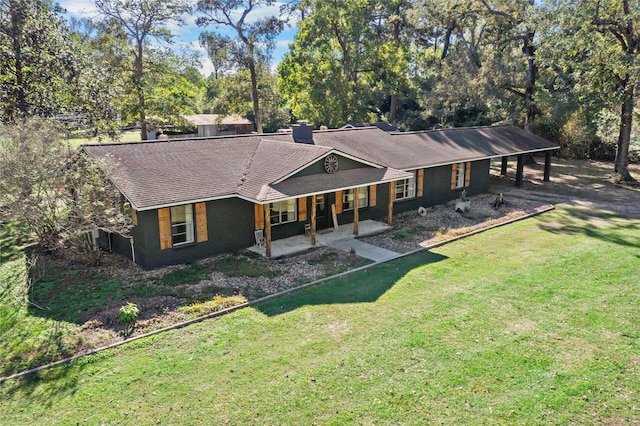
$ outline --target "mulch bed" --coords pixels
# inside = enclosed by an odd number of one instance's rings
[[[516,198],[504,198],[504,203],[497,208],[495,206],[496,194],[483,194],[471,197],[471,206],[468,212],[462,213],[454,211],[456,201],[451,201],[445,204],[427,208],[425,216],[419,215],[417,211],[413,211],[402,213],[394,217],[394,229],[381,234],[360,238],[365,242],[400,253],[404,253],[424,247],[481,229],[486,228],[537,212],[545,203]]]

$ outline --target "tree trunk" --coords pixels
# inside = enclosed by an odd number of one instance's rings
[[[135,64],[136,68],[134,77],[138,100],[138,107],[140,126],[141,140],[147,140],[148,138],[146,117],[145,94],[142,86],[143,68],[143,48],[142,41],[138,41],[137,55],[135,58]]]
[[[24,86],[24,78],[21,43],[20,38],[23,29],[22,27],[23,23],[19,15],[24,11],[21,11],[16,7],[12,7],[11,14],[11,23],[12,25],[11,32],[13,36],[13,50],[15,65],[16,88],[17,92],[16,95],[18,114],[19,118],[24,120],[28,115],[28,106]],[[11,118],[12,120],[16,118],[15,113],[11,113]]]
[[[389,123],[394,124],[397,119],[398,103],[398,97],[396,93],[390,95],[390,102]]]
[[[533,45],[534,32],[529,32],[523,41],[523,46],[522,50],[527,59],[527,81],[525,91],[526,116],[524,128],[527,132],[531,132],[534,124],[536,113],[535,96],[535,89],[538,71],[536,62],[535,61],[535,48]]]
[[[629,159],[629,152],[634,105],[635,84],[629,83],[629,75],[627,75],[623,81],[624,93],[624,101],[622,105],[619,135],[616,154],[614,171],[619,175],[622,181],[633,181],[628,169]]]
[[[257,133],[263,133],[263,131],[260,114],[259,101],[259,97],[257,85],[257,77],[253,49],[250,50],[249,68],[251,81],[252,91],[253,113],[254,113]]]
[[[140,128],[141,140],[148,140],[148,132],[146,119],[145,104],[144,93],[143,95],[142,90],[139,90],[139,114]]]

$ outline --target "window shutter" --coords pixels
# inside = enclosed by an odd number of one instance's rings
[[[206,203],[202,202],[203,203],[196,203],[195,207],[196,213],[196,230],[197,242],[203,242],[208,240],[208,232],[206,210]]]
[[[336,191],[335,196],[336,215],[337,214],[341,214],[343,211],[343,191]]]
[[[306,221],[307,219],[307,197],[301,197],[299,198],[298,199],[298,217],[299,221]]]
[[[170,208],[162,208],[158,210],[158,221],[159,225],[160,245],[160,249],[164,250],[172,247],[171,231]]]
[[[457,164],[453,164],[452,166],[451,183],[451,189],[454,190],[457,188]]]
[[[465,166],[465,187],[468,187],[470,183],[470,176],[471,166],[471,162],[467,162]]]
[[[423,169],[419,169],[416,174],[416,178],[417,182],[416,183],[417,187],[416,188],[418,197],[422,197],[423,195],[423,189],[424,171]]]
[[[264,221],[264,206],[259,204],[254,204],[255,222],[255,230],[261,230],[265,228]]]
[[[138,221],[137,212],[135,209],[131,209],[131,217],[132,223],[135,227],[136,226],[138,225]]]
[[[371,185],[369,188],[369,205],[372,207],[376,206],[377,198],[377,185]]]

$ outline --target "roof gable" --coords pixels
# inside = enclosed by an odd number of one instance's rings
[[[82,146],[85,153],[99,160],[110,158],[107,173],[117,187],[138,211],[166,206],[229,197],[238,197],[259,202],[309,193],[401,179],[408,177],[400,170],[408,170],[560,148],[555,144],[511,125],[403,133],[387,133],[375,127],[356,129],[313,132],[313,144],[293,144],[291,134],[251,135]],[[335,174],[318,173],[320,161],[330,152],[365,166],[340,169]]]

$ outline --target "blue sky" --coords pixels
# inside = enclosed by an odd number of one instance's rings
[[[199,45],[198,40],[199,34],[205,30],[215,30],[212,27],[206,28],[197,27],[195,23],[196,15],[185,17],[186,25],[182,26],[171,24],[167,26],[174,33],[174,45],[176,49],[186,48],[196,52],[201,56],[201,71],[206,77],[212,72],[212,66],[203,48]],[[89,17],[96,17],[97,13],[95,7],[94,2],[89,0],[58,0],[59,5],[67,10],[67,14],[78,18]],[[295,26],[292,28],[286,28],[284,32],[279,35],[277,42],[276,47],[273,53],[272,65],[273,69],[279,63],[283,56],[288,50],[288,46],[293,40],[297,29]],[[255,20],[267,15],[278,14],[282,2],[277,2],[272,6],[255,10],[249,17]],[[233,35],[229,31],[224,34]]]

